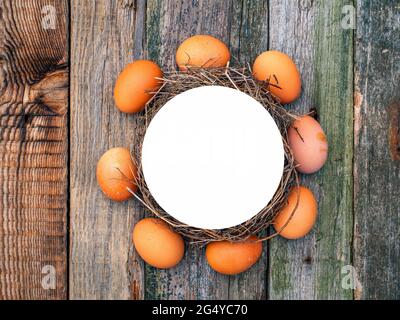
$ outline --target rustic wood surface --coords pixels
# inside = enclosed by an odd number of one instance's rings
[[[67,1],[22,1],[0,0],[0,184],[0,299],[65,299],[67,295],[67,209],[68,192],[67,188],[68,130],[67,119],[68,97],[68,10]],[[46,5],[52,5],[57,7],[54,21],[56,29],[43,29],[41,9]],[[42,272],[48,264],[56,270],[56,288],[47,290],[42,287]]]
[[[144,26],[143,11],[145,7],[136,7],[129,1],[71,1],[71,84],[70,177],[70,239],[71,243],[70,276],[70,299],[114,299],[143,298],[144,287],[144,267],[131,245],[130,235],[133,225],[142,215],[142,210],[135,201],[116,203],[106,198],[97,186],[95,173],[97,162],[101,155],[111,147],[131,145],[134,137],[135,118],[120,112],[115,108],[113,98],[113,88],[117,75],[127,63],[140,56],[143,51],[142,42]]]
[[[269,0],[90,0],[0,0],[0,299],[363,299],[400,299],[400,293],[400,150],[400,2],[385,0],[285,1]],[[282,50],[292,56],[301,71],[303,90],[301,98],[288,107],[302,113],[314,108],[329,139],[329,160],[319,173],[302,177],[302,182],[315,192],[319,205],[319,219],[313,231],[303,239],[292,242],[277,238],[265,243],[262,258],[252,269],[238,276],[221,276],[209,268],[204,257],[204,249],[188,247],[182,262],[172,270],[158,270],[145,265],[131,246],[131,232],[134,224],[147,213],[135,200],[117,204],[106,199],[96,184],[95,169],[97,161],[106,150],[115,146],[132,147],[135,135],[135,116],[120,113],[113,104],[113,88],[117,75],[127,63],[138,58],[154,59],[165,69],[175,67],[174,54],[179,43],[187,37],[199,33],[213,34],[229,45],[235,66],[251,63],[258,54],[268,49]],[[44,290],[42,268],[47,265],[56,267],[56,290]],[[44,5],[53,5],[56,9],[56,29],[46,29],[42,26]],[[346,28],[348,13],[357,13],[353,28]],[[354,286],[347,287],[343,280],[350,271]]]
[[[355,299],[375,299],[379,298],[396,299],[400,298],[400,191],[400,5],[399,1],[358,1],[358,26],[356,34],[355,69],[355,114],[354,203],[355,214],[354,261],[357,276],[360,283],[355,295]]]
[[[342,7],[353,3],[349,1],[302,1],[299,6],[295,1],[270,1],[270,48],[284,51],[292,56],[301,70],[303,90],[302,98],[289,107],[304,113],[315,108],[320,122],[326,133],[329,143],[329,157],[327,162],[317,174],[302,176],[302,183],[310,187],[316,196],[319,208],[319,217],[313,231],[306,237],[297,241],[288,241],[282,238],[271,239],[269,286],[271,299],[291,298],[296,299],[352,299],[353,291],[341,287],[341,268],[351,264],[351,249],[353,222],[352,202],[353,196],[352,184],[353,130],[353,30],[341,28]]]
[[[268,17],[265,2],[243,1],[217,1],[211,0],[195,2],[170,0],[166,1],[156,0],[148,3],[147,14],[147,41],[146,46],[149,58],[155,60],[165,69],[175,68],[175,53],[177,48],[182,41],[193,34],[210,34],[217,37],[229,45],[233,53],[237,55],[237,59],[243,58],[242,64],[252,60],[260,51],[265,50],[268,39],[267,29]],[[212,297],[216,299],[240,298],[257,299],[266,299],[266,288],[265,284],[267,263],[267,246],[265,246],[262,258],[256,266],[247,272],[235,277],[223,276],[212,271],[205,260],[204,248],[191,247],[187,249],[185,257],[178,267],[170,270],[157,270],[150,267],[146,267],[146,298],[153,299],[206,299]],[[257,23],[257,27],[249,31],[250,26]],[[253,13],[250,21],[248,17],[249,11]],[[257,46],[252,47],[253,41]],[[246,35],[251,34],[251,38]]]

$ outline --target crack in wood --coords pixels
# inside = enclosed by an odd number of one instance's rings
[[[398,102],[393,102],[389,107],[389,143],[390,153],[393,161],[399,161],[400,159],[400,103]]]

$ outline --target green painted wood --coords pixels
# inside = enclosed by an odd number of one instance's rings
[[[268,48],[268,22],[269,18],[268,1],[258,0],[259,1],[249,0],[243,0],[239,1],[233,1],[232,5],[231,20],[230,29],[231,27],[230,40],[230,48],[232,56],[233,56],[232,63],[234,65],[246,66],[251,65],[257,56]]]
[[[355,49],[355,151],[354,192],[355,221],[354,258],[358,283],[355,299],[400,299],[400,293],[400,172],[400,26],[400,1],[363,1],[359,0]]]
[[[293,57],[302,75],[303,93],[298,101],[288,107],[293,110],[307,113],[312,107],[317,109],[320,122],[326,133],[329,141],[329,158],[322,170],[315,174],[301,177],[302,183],[313,190],[319,205],[319,218],[313,231],[303,239],[289,241],[282,238],[275,238],[270,242],[269,294],[269,299],[353,299],[353,290],[342,288],[342,267],[352,263],[353,197],[352,163],[353,153],[353,30],[346,30],[341,27],[343,5],[353,4],[351,1],[284,1],[270,0],[270,49],[281,50]]]
[[[265,49],[268,38],[267,32],[268,20],[266,1],[219,1],[208,0],[202,1],[171,1],[152,0],[147,2],[147,54],[150,59],[154,59],[165,69],[175,68],[175,52],[180,43],[189,36],[196,34],[210,34],[216,36],[230,46],[232,53],[237,59],[232,59],[232,63],[239,64],[239,60],[244,63],[252,60],[259,51]],[[267,256],[265,251],[259,263],[246,273],[235,277],[222,276],[212,271],[205,260],[203,248],[187,247],[184,260],[177,267],[170,270],[157,270],[151,267],[146,267],[146,299],[222,299],[235,298],[262,299],[266,297],[266,279]]]

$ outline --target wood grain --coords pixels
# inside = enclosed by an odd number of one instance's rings
[[[233,56],[233,64],[246,63],[252,60],[261,50],[265,49],[268,39],[267,27],[268,23],[268,11],[265,1],[213,1],[209,0],[201,1],[172,1],[150,0],[147,6],[147,54],[149,58],[157,61],[165,69],[175,68],[175,52],[180,43],[188,37],[195,34],[210,34],[220,39],[229,45]],[[146,298],[153,299],[226,299],[231,298],[262,299],[266,297],[266,289],[265,284],[267,261],[266,251],[262,258],[250,271],[235,277],[222,276],[211,270],[205,260],[203,248],[187,247],[184,260],[175,268],[171,270],[158,270],[146,266]]]
[[[355,61],[355,97],[354,101],[355,137],[354,205],[355,209],[354,261],[358,282],[355,299],[400,299],[400,245],[399,241],[400,229],[400,70],[400,4],[395,1],[358,1]]]
[[[232,5],[230,43],[230,48],[233,58],[233,64],[240,66],[251,66],[255,58],[261,53],[268,49],[268,23],[269,17],[268,18],[269,9],[266,1],[243,0],[245,1],[234,1]],[[259,261],[251,269],[244,273],[229,278],[229,299],[255,299],[259,300],[267,298],[267,278],[268,256],[268,242],[264,242],[263,246],[263,254]]]
[[[191,1],[183,0],[107,0],[71,1],[61,0],[0,0],[0,299],[97,299],[353,299],[400,299],[400,247],[398,239],[400,234],[400,45],[400,7],[395,1],[383,0],[294,1],[212,0]],[[330,144],[329,160],[318,174],[302,176],[302,182],[313,190],[319,202],[319,219],[314,230],[304,239],[293,241],[277,238],[265,244],[262,258],[250,271],[234,277],[218,275],[207,265],[202,248],[187,248],[184,261],[172,270],[157,270],[143,264],[131,244],[131,228],[145,214],[136,200],[116,203],[106,199],[97,186],[95,175],[96,162],[104,152],[114,146],[132,147],[135,134],[135,116],[122,114],[114,107],[113,88],[117,75],[127,63],[142,56],[157,60],[165,69],[175,68],[174,57],[178,44],[189,36],[197,33],[209,33],[229,44],[235,66],[251,63],[257,55],[268,48],[282,50],[293,57],[302,74],[303,92],[301,98],[288,108],[304,113],[315,107]],[[357,30],[341,28],[344,5],[354,5],[357,9]],[[47,265],[54,266],[56,271],[56,289],[44,290],[42,269]],[[355,266],[355,291],[342,287],[343,266]],[[55,29],[43,27],[43,19],[49,12],[41,12],[45,5],[55,6]],[[68,202],[70,207],[70,243],[67,242]],[[69,76],[69,45],[71,52],[71,72]],[[68,245],[70,255],[68,280]]]
[[[97,0],[95,1],[72,1],[71,28],[71,122],[70,140],[71,148],[70,176],[71,238],[70,283],[70,299],[139,299],[144,297],[144,270],[142,262],[132,248],[131,239],[131,229],[136,221],[142,216],[142,211],[137,202],[133,200],[122,203],[116,203],[106,198],[97,186],[95,172],[97,162],[101,155],[111,147],[122,146],[130,148],[133,144],[135,133],[135,116],[120,113],[114,105],[113,96],[113,88],[117,76],[126,64],[141,56],[142,52],[144,15],[145,11],[144,1],[129,1]]]
[[[269,298],[274,299],[352,299],[353,291],[342,289],[342,267],[352,264],[353,195],[352,161],[353,149],[353,30],[341,29],[342,9],[344,5],[352,5],[352,1],[280,1],[270,0],[270,49],[281,50],[293,57],[301,72],[303,90],[301,98],[289,107],[300,112],[307,112],[316,107],[320,122],[326,133],[329,141],[329,158],[322,170],[315,174],[302,177],[302,183],[313,190],[319,205],[319,218],[313,231],[303,239],[292,241],[276,238],[270,242]]]
[[[0,187],[0,299],[65,299],[67,295],[67,201],[68,197],[67,180],[68,142],[67,138],[68,84],[68,2],[63,0],[23,1],[0,0]],[[42,287],[43,269],[47,264],[55,268],[55,288]],[[54,8],[54,25],[43,24],[43,20],[49,12],[43,9],[47,4]]]

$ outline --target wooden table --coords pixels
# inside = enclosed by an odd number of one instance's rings
[[[89,0],[0,0],[0,299],[155,299],[400,299],[400,3],[390,0],[325,1],[257,0]],[[265,244],[262,258],[251,270],[238,276],[222,276],[212,271],[205,261],[203,249],[188,248],[181,264],[172,270],[157,270],[143,264],[131,244],[131,227],[146,214],[138,202],[115,203],[106,199],[96,184],[95,166],[102,153],[114,146],[132,146],[135,136],[135,116],[119,113],[113,103],[113,88],[117,75],[125,65],[134,59],[147,58],[155,60],[165,69],[174,68],[174,54],[178,44],[188,36],[201,33],[213,34],[229,45],[235,66],[251,63],[257,55],[268,48],[282,50],[293,57],[301,72],[303,85],[302,97],[288,108],[301,112],[315,108],[329,139],[330,152],[328,162],[319,173],[302,177],[303,183],[311,188],[319,200],[319,219],[313,232],[303,239],[291,242],[277,237]]]

